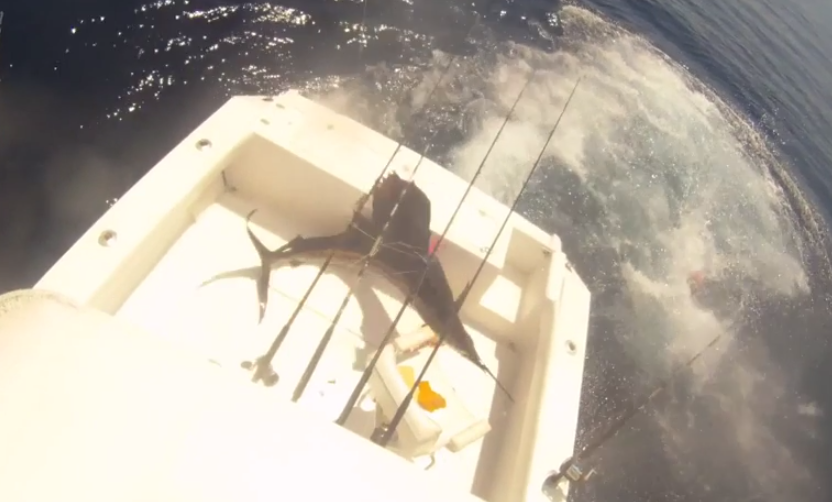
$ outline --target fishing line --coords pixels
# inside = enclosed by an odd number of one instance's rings
[[[277,384],[277,376],[271,366],[274,357],[288,334],[290,329],[312,292],[331,263],[335,255],[334,250],[323,263],[314,279],[289,318],[273,342],[268,351],[253,362],[245,361],[240,365],[247,370],[253,370],[252,382],[263,381],[268,387]],[[355,226],[357,220],[367,202],[381,182],[399,151],[403,145],[403,139],[398,141],[396,147],[372,186],[368,193],[362,195],[356,203],[351,220],[348,226]],[[450,70],[458,55],[454,54],[450,59],[440,74],[439,78],[428,94],[421,107],[411,114],[411,120],[422,107],[426,107]],[[467,38],[472,34],[480,18],[477,16],[465,36]],[[378,250],[384,231],[379,234],[373,249]],[[261,321],[265,306],[261,304]],[[402,99],[402,103],[406,102],[407,92]],[[403,191],[401,197],[405,196]]]
[[[419,283],[417,287],[405,300],[396,317],[392,323],[369,365],[365,369],[360,380],[343,410],[340,418],[335,422],[343,425],[348,417],[360,394],[363,387],[369,379],[371,373],[378,360],[385,345],[389,342],[396,325],[407,307],[421,287],[427,272],[427,267],[422,275]],[[442,235],[441,235],[429,256],[432,256],[438,249],[451,223],[449,223]],[[469,184],[465,194],[467,194],[473,184],[474,179]],[[483,162],[478,169],[480,171],[486,159],[484,157]],[[464,200],[464,196],[460,202],[457,211]],[[440,343],[444,337],[440,334]],[[526,85],[531,81],[531,78],[527,80]],[[412,392],[414,387],[412,387],[410,397],[412,397]],[[498,140],[499,134],[494,141]],[[492,150],[489,147],[489,152]]]
[[[334,333],[335,329],[353,294],[353,290],[361,280],[369,265],[370,261],[378,251],[382,244],[384,236],[411,184],[406,184],[397,200],[356,277],[356,282],[350,287],[330,325],[319,343],[314,354],[297,385],[293,395],[293,401],[299,400],[319,363],[322,356]],[[393,153],[368,194],[360,198],[353,216],[353,225],[357,216],[386,173],[403,144],[400,140]],[[436,83],[426,98],[423,106],[427,105],[451,68],[458,55],[454,54],[449,60]],[[296,315],[303,306],[311,291],[308,291],[285,326],[286,335],[283,331],[277,336],[283,340],[288,333],[288,328],[294,321]],[[421,155],[411,174],[411,180],[415,175],[439,132],[435,130],[425,150]],[[318,280],[329,265],[332,259],[328,259],[322,266],[317,276],[310,286],[310,290],[316,286]],[[477,16],[465,36],[466,40],[478,24],[479,16]],[[270,374],[274,374],[273,370],[269,369]],[[273,352],[268,361],[274,357]],[[398,322],[398,317],[392,327]]]
[[[380,232],[357,274],[356,281],[349,289],[331,322],[318,345],[308,365],[300,379],[293,394],[293,402],[300,399],[321,359],[326,348],[330,342],[339,321],[348,304],[354,289],[361,280],[371,261],[382,245],[383,239],[408,191],[413,184],[412,180],[418,171],[440,130],[435,130],[427,147],[420,157],[411,174],[411,182],[405,185]],[[466,197],[482,170],[487,159],[500,136],[511,115],[536,71],[532,71],[506,117],[501,127],[490,146],[477,171],[468,186],[437,244],[441,242],[461,207]],[[427,274],[428,267],[426,266],[417,287],[410,294],[398,316],[394,319],[377,352],[365,371],[356,387],[358,394],[353,393],[356,403],[360,395],[361,391],[377,361],[381,351],[389,341],[396,326],[409,302],[419,290]],[[428,260],[433,255],[429,253]],[[489,369],[485,370],[492,375]],[[355,406],[353,402],[349,407]]]
[[[363,372],[362,376],[342,411],[337,423],[343,425],[351,412],[378,361],[383,350],[390,341],[397,325],[406,309],[420,289],[427,275],[428,269],[428,264],[446,235],[473,186],[483,170],[485,164],[528,86],[537,71],[533,69],[511,107],[470,182],[466,185],[466,189],[432,251],[427,256],[426,265],[416,286],[410,293],[403,303],[396,317],[392,322],[372,359]],[[385,228],[392,221],[392,217],[411,185],[407,184],[392,211],[390,219],[386,223]],[[492,377],[496,382],[496,378],[490,370],[484,368]],[[501,384],[497,381],[498,385],[505,391]],[[413,176],[418,168],[418,163]]]
[[[565,476],[574,481],[585,479],[588,475],[584,475],[577,466],[578,462],[582,461],[592,454],[611,439],[619,432],[636,416],[652,403],[654,399],[662,393],[681,373],[689,368],[703,355],[718,343],[722,337],[721,331],[704,347],[683,364],[676,367],[651,393],[646,395],[616,420],[608,425],[605,431],[589,443],[576,454],[569,458],[560,466],[559,470],[546,478],[545,485],[554,486]]]
[[[515,211],[520,199],[538,168],[545,152],[561,122],[583,77],[582,75],[576,81],[567,99],[557,120],[551,129],[547,138],[536,160],[525,179],[484,258],[480,263],[474,276],[465,288],[468,292],[483,268],[501,235]],[[447,332],[439,334],[439,341],[434,347],[414,383],[398,408],[388,427],[383,431],[380,437],[374,439],[380,446],[385,447],[390,441],[412,400],[415,392],[439,350],[447,335]],[[462,302],[458,302],[458,308],[462,306]],[[495,382],[499,385],[499,381],[494,377]],[[441,236],[436,247],[441,243]]]

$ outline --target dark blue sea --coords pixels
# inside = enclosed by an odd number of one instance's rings
[[[589,0],[563,5],[541,0],[300,0],[270,3],[236,3],[217,0],[1,1],[0,52],[0,292],[33,284],[82,232],[188,132],[234,94],[272,94],[293,87],[417,149],[465,177],[471,176],[532,69],[535,74],[496,146],[478,186],[507,201],[513,199],[577,79],[583,78],[520,208],[532,221],[562,236],[566,251],[593,292],[593,311],[579,437],[580,447],[720,333],[722,340],[597,452],[590,463],[598,473],[575,491],[574,501],[827,502],[832,499],[832,279],[828,238],[832,198],[832,5],[825,0],[738,0],[719,2],[684,0]],[[699,270],[706,283],[692,295],[689,277]],[[428,99],[431,89],[452,57],[446,82]]]

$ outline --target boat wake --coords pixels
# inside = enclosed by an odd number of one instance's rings
[[[601,479],[586,490],[589,500],[618,500],[626,491],[655,494],[657,489],[693,498],[719,492],[719,497],[816,500],[812,472],[798,446],[818,437],[815,420],[824,412],[799,385],[805,369],[787,362],[783,350],[794,354],[796,344],[819,346],[810,326],[801,338],[796,324],[812,323],[812,315],[829,316],[813,299],[809,256],[816,243],[788,200],[800,196],[782,185],[783,169],[760,135],[709,89],[643,39],[632,35],[581,8],[566,7],[562,15],[570,31],[558,50],[549,53],[501,39],[481,29],[477,55],[455,61],[445,83],[428,102],[426,95],[440,76],[450,55],[435,51],[432,62],[413,72],[379,66],[369,69],[372,87],[363,80],[347,82],[318,96],[325,102],[395,137],[404,134],[415,148],[430,148],[429,155],[470,179],[524,82],[535,68],[533,81],[496,146],[477,185],[510,204],[578,76],[586,76],[545,157],[545,167],[523,202],[523,213],[537,224],[561,235],[566,250],[595,295],[583,414],[583,438],[621,412],[629,399],[643,394],[722,331],[724,339],[639,423],[604,448]],[[739,291],[740,300],[726,309],[712,309],[693,299],[687,279],[696,270]],[[385,114],[378,111],[379,89],[390,89]],[[398,130],[402,115],[417,112],[408,130]],[[652,444],[644,429],[659,431],[660,444]],[[391,106],[407,88],[410,96],[398,109]],[[647,453],[653,460],[624,461]],[[784,311],[803,309],[803,319]],[[812,350],[805,346],[798,351],[807,356]]]

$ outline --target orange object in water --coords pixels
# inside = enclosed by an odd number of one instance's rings
[[[692,293],[694,293],[703,286],[706,280],[706,277],[703,271],[695,271],[688,275],[687,281],[690,289]]]

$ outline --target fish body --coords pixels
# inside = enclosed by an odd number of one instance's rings
[[[379,272],[406,295],[416,292],[412,302],[413,307],[427,325],[438,335],[444,334],[447,343],[478,367],[491,374],[478,355],[473,342],[459,316],[455,299],[442,265],[436,257],[428,255],[431,242],[429,198],[412,183],[389,224],[383,243],[373,253],[376,240],[407,182],[392,173],[374,191],[372,217],[368,218],[358,215],[348,229],[338,234],[315,237],[297,237],[275,251],[268,250],[247,226],[247,232],[261,260],[261,272],[257,280],[261,321],[265,311],[269,281],[272,268],[285,264],[296,264],[333,256],[332,263],[355,264],[369,258],[369,267]]]

